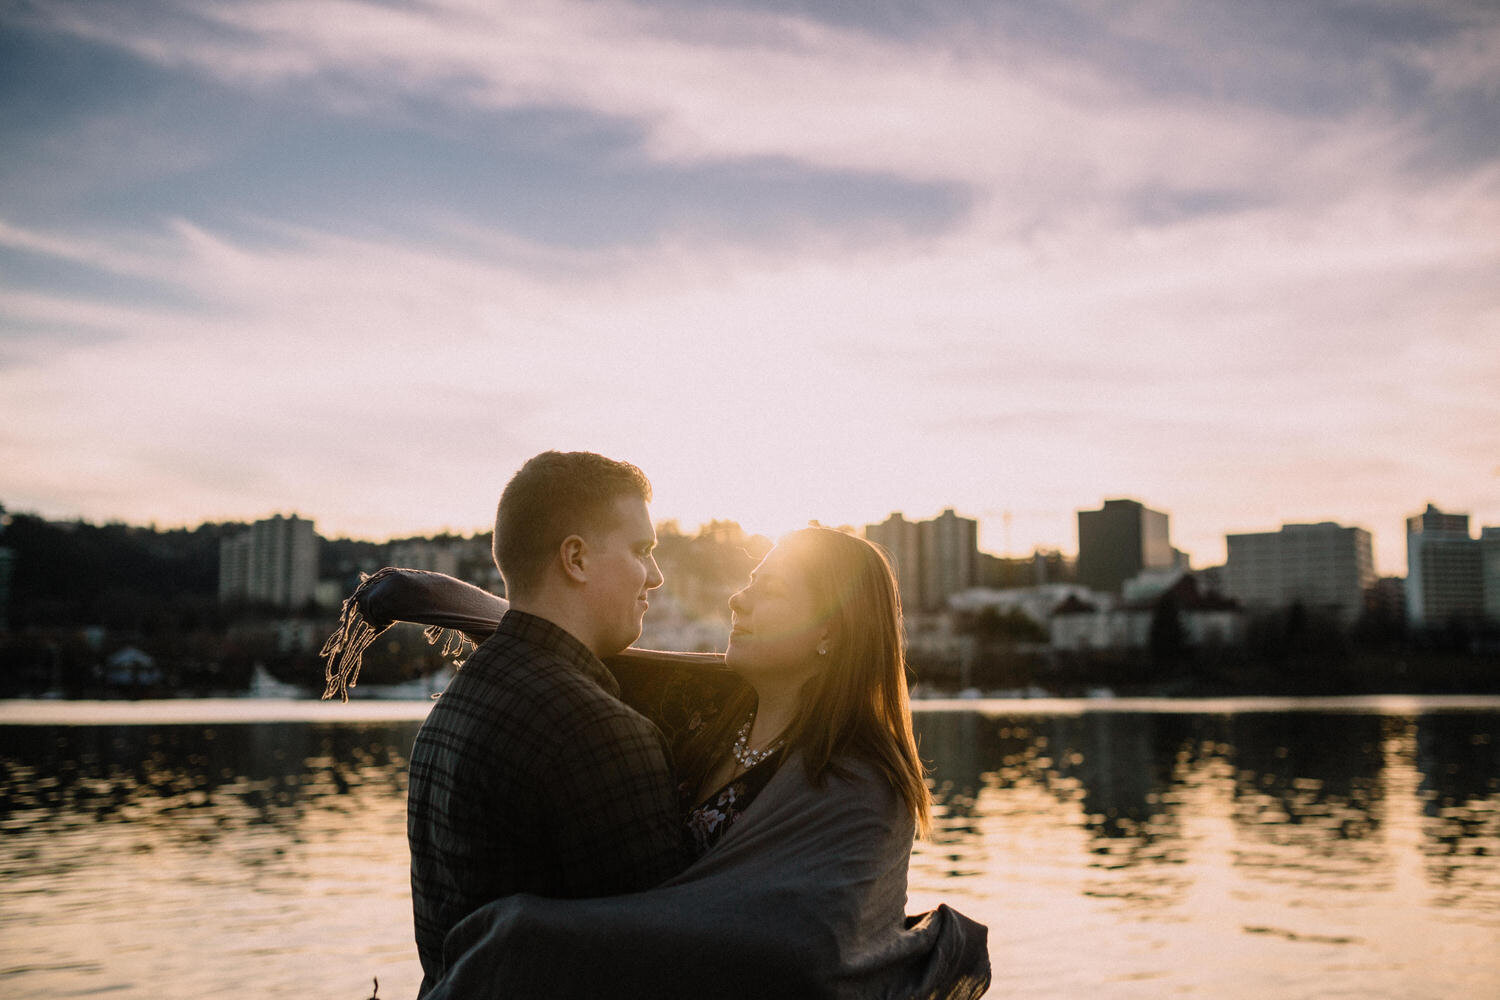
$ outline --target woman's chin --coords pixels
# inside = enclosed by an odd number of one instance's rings
[[[733,672],[742,676],[749,676],[758,674],[763,672],[763,665],[755,654],[743,645],[732,639],[726,651],[725,662],[726,667]]]
[[[795,662],[766,656],[762,650],[736,649],[732,643],[726,652],[725,666],[732,673],[751,684],[770,683],[779,685],[788,680],[802,677],[808,672]]]

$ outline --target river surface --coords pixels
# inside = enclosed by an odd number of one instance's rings
[[[939,798],[937,834],[913,853],[910,909],[946,901],[989,925],[996,997],[1500,998],[1500,699],[1304,701],[963,702],[924,706],[916,718]],[[410,937],[404,809],[406,755],[426,704],[181,703],[0,703],[0,998],[237,996],[364,999],[378,975],[382,1000],[413,997],[420,975]]]

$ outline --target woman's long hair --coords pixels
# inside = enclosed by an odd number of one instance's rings
[[[901,604],[895,575],[883,550],[864,539],[830,528],[812,527],[788,534],[779,544],[805,576],[817,604],[818,620],[830,630],[829,652],[822,670],[805,686],[800,710],[785,732],[786,753],[800,753],[809,779],[818,785],[829,772],[838,772],[840,759],[864,759],[877,767],[906,805],[923,837],[930,832],[930,796],[913,732],[903,647]],[[694,787],[705,778],[754,703],[754,693],[746,687],[726,705],[685,770]]]

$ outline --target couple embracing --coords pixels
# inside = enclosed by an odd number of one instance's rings
[[[478,644],[423,723],[411,755],[407,816],[416,937],[423,970],[422,997],[975,998],[990,984],[984,927],[945,906],[912,918],[904,914],[913,837],[929,828],[929,796],[912,729],[902,646],[900,604],[892,569],[879,548],[850,534],[814,527],[791,533],[773,548],[730,602],[734,620],[725,657],[633,650],[652,592],[664,583],[654,558],[650,483],[637,467],[590,453],[547,452],[528,461],[504,489],[495,524],[494,555],[510,601],[439,574],[389,568],[367,579],[346,604],[344,620],[328,646],[330,696],[354,683],[361,653],[378,632],[397,619],[451,629]]]

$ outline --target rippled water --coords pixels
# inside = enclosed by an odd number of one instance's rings
[[[1177,711],[1164,704],[1130,712],[987,705],[918,714],[924,753],[935,760],[940,802],[938,834],[912,858],[912,910],[946,900],[990,925],[997,997],[1492,997],[1500,989],[1500,709],[1433,710],[1419,702],[1381,711]],[[0,725],[0,996],[195,998],[244,992],[259,996],[363,998],[378,975],[383,999],[411,997],[420,978],[410,937],[403,808],[406,757],[422,707],[414,704],[393,720],[164,724],[152,706],[113,707],[102,718],[157,718],[151,725]]]

